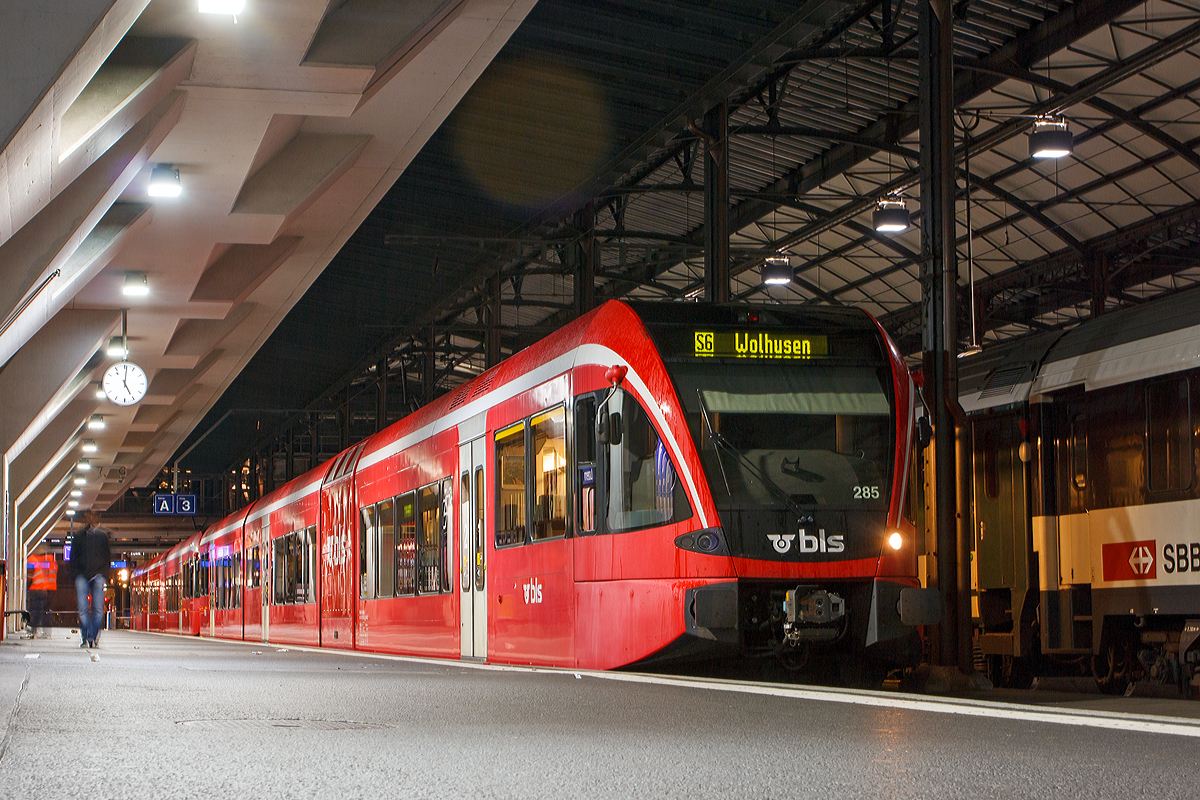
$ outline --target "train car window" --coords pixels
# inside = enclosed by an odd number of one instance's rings
[[[260,546],[256,545],[248,549],[247,562],[247,571],[246,588],[251,589],[257,589],[261,587],[261,569]]]
[[[396,567],[396,595],[413,595],[416,589],[416,493],[409,493],[397,498],[396,505],[395,563]]]
[[[376,584],[375,580],[377,556],[376,510],[375,505],[360,508],[359,562],[360,584],[360,599],[373,599],[376,595]]]
[[[377,559],[378,567],[377,596],[381,598],[392,597],[395,592],[396,567],[395,558],[391,556],[395,551],[394,528],[394,500],[389,499],[378,503],[376,525],[378,533],[378,541],[377,552],[381,556]]]
[[[562,406],[533,416],[530,425],[532,446],[535,495],[531,535],[534,541],[564,536],[566,532],[566,502],[567,498],[566,475],[566,445],[565,410]]]
[[[1087,487],[1088,473],[1087,450],[1087,419],[1085,414],[1078,413],[1071,417],[1070,428],[1070,449],[1072,476],[1073,484],[1077,490],[1083,491]]]
[[[446,592],[453,591],[452,574],[452,556],[453,550],[451,532],[453,528],[453,502],[452,481],[451,477],[442,480],[442,512],[440,524],[441,584],[441,591]]]
[[[604,448],[606,484],[606,522],[608,530],[615,532],[642,528],[685,519],[691,515],[690,506],[679,482],[671,459],[644,409],[632,395],[619,389],[608,400],[608,444]]]
[[[470,534],[473,527],[473,521],[470,514],[471,484],[469,472],[463,471],[460,477],[459,501],[460,505],[460,559],[461,565],[459,573],[461,590],[465,592],[470,590],[472,577],[471,556],[473,549],[472,538]]]
[[[1189,381],[1184,378],[1149,385],[1146,389],[1148,416],[1149,484],[1150,491],[1176,491],[1190,488],[1192,481],[1192,425],[1190,415]]]
[[[575,399],[575,443],[574,454],[576,465],[576,503],[577,513],[576,528],[580,535],[595,533],[596,471],[596,398],[592,396],[580,396]]]
[[[521,544],[525,541],[527,496],[525,423],[521,422],[497,433],[495,438],[496,478],[498,484],[497,499],[496,546],[500,547]]]
[[[998,499],[999,491],[998,454],[997,445],[994,427],[989,427],[984,434],[983,438],[984,462],[984,482],[985,494],[988,499]]]
[[[474,473],[475,511],[474,530],[475,585],[480,591],[485,588],[486,557],[485,546],[485,484],[483,467],[478,467]]]
[[[309,528],[297,530],[276,539],[273,544],[274,572],[274,603],[279,604],[293,604],[314,602],[313,561],[315,526]]]
[[[209,596],[211,589],[210,579],[211,565],[211,555],[208,551],[198,555],[197,586],[197,597],[204,597]]]
[[[442,529],[442,508],[440,482],[420,489],[419,496],[419,510],[420,524],[418,534],[418,592],[423,593],[437,593],[441,591],[441,569],[443,561],[441,555]]]

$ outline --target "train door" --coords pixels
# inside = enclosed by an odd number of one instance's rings
[[[354,648],[354,605],[355,567],[352,544],[357,541],[355,528],[358,517],[354,479],[354,466],[358,451],[336,460],[326,477],[321,490],[320,523],[318,535],[321,566],[318,591],[320,622],[320,646],[348,649]]]
[[[481,437],[460,446],[459,506],[460,594],[460,637],[462,657],[487,659],[486,545],[484,514],[486,484],[484,466],[485,438]]]
[[[973,427],[973,489],[976,557],[973,563],[976,568],[975,582],[978,593],[978,614],[985,631],[996,633],[1018,632],[1030,588],[1030,558],[1032,551],[1030,539],[1027,470],[1021,455],[1024,442],[1017,416],[1004,415],[978,420]],[[1001,649],[1008,655],[1021,655],[1021,637],[1003,637],[1010,645]]]
[[[1082,402],[1071,402],[1067,408],[1065,454],[1065,475],[1066,501],[1063,505],[1059,522],[1059,553],[1060,585],[1091,584],[1090,523],[1089,513],[1090,481],[1088,451],[1088,413]]]
[[[263,643],[269,642],[269,617],[270,597],[273,587],[272,573],[271,544],[269,529],[269,518],[264,517],[259,539],[260,577],[260,638]]]

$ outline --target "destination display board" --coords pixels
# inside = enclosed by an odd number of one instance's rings
[[[755,360],[809,360],[827,357],[829,353],[829,341],[826,335],[775,330],[725,330],[694,330],[692,337],[692,356],[699,358],[733,358]]]

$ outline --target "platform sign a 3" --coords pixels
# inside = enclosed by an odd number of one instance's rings
[[[179,515],[194,515],[196,512],[196,496],[188,494],[180,494],[174,496],[174,514]]]
[[[157,493],[153,495],[153,513],[157,515],[169,515],[175,513],[174,494],[161,494]]]

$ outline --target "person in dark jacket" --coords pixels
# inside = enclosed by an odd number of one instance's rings
[[[96,647],[98,635],[103,623],[105,586],[111,558],[109,532],[98,525],[100,514],[90,509],[85,515],[86,526],[74,535],[71,542],[71,561],[76,573],[75,579],[81,634],[81,647]]]

